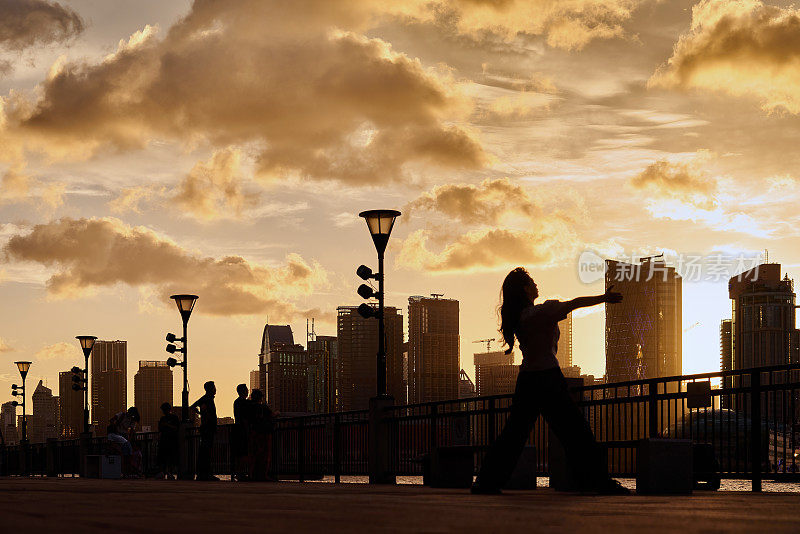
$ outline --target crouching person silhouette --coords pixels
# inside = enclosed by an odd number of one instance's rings
[[[513,397],[510,415],[501,433],[485,456],[472,492],[478,494],[498,494],[513,472],[534,424],[541,413],[564,448],[567,458],[581,478],[580,490],[608,494],[628,494],[627,490],[608,476],[607,459],[598,445],[589,425],[568,391],[567,385],[556,358],[557,346],[560,333],[558,325],[572,310],[604,303],[612,304],[622,301],[622,295],[609,289],[604,295],[581,297],[565,302],[549,300],[541,304],[534,304],[539,289],[524,267],[519,267],[507,274],[502,286],[502,300],[500,308],[501,333],[510,353],[518,339],[523,357]]]

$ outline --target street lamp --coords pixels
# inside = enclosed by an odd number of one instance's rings
[[[181,416],[182,422],[189,423],[189,402],[188,389],[187,366],[187,347],[188,343],[187,334],[187,325],[198,295],[178,294],[169,297],[175,301],[181,315],[183,326],[183,337],[179,338],[171,333],[167,334],[166,339],[169,343],[166,348],[166,351],[172,354],[180,351],[183,355],[183,361],[179,362],[174,358],[170,358],[166,361],[170,367],[177,365],[183,366],[183,382],[182,397]],[[174,344],[176,341],[181,343],[182,347],[178,348]]]
[[[85,359],[85,366],[83,370],[76,367],[72,367],[73,377],[73,382],[72,389],[76,391],[84,391],[83,433],[90,433],[89,408],[88,389],[89,379],[88,368],[90,356],[97,337],[95,336],[82,335],[75,338],[79,340]]]
[[[378,321],[377,383],[377,397],[387,397],[384,307],[385,290],[384,283],[384,254],[395,220],[401,213],[395,210],[369,210],[359,213],[360,217],[364,218],[374,243],[378,256],[378,273],[373,273],[369,267],[362,265],[357,269],[357,275],[364,280],[374,279],[378,281],[379,287],[377,292],[368,285],[362,284],[358,289],[358,294],[366,299],[377,298],[378,302],[377,310],[365,303],[358,307],[358,312],[363,318],[377,317]]]
[[[26,408],[25,395],[26,391],[25,386],[25,382],[31,363],[30,361],[18,361],[13,363],[17,365],[22,381],[22,386],[18,387],[16,384],[12,384],[12,395],[17,396],[22,394],[22,407],[23,411],[22,426],[22,443],[27,443],[27,429]]]

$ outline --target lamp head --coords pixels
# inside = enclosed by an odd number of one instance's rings
[[[78,339],[85,356],[88,357],[91,353],[94,344],[97,338],[96,336],[83,335],[81,336],[76,336],[76,339]]]
[[[173,354],[178,350],[177,347],[173,344],[168,344],[165,349],[168,353]]]
[[[74,366],[71,368],[71,372],[76,374],[81,373],[84,371],[80,368],[76,366]]]
[[[184,322],[188,322],[190,316],[197,299],[200,298],[196,295],[182,294],[171,295],[170,299],[174,299]]]
[[[169,343],[173,343],[179,338],[173,333],[168,333],[166,336],[166,341],[168,341]]]
[[[359,216],[365,219],[377,251],[380,256],[384,253],[396,218],[401,215],[401,212],[394,210],[369,210],[359,213]]]
[[[178,363],[176,359],[177,358],[171,357],[166,360],[167,365],[172,368],[173,367],[175,367]]]
[[[28,361],[18,361],[14,363],[17,365],[20,374],[23,379],[23,381],[28,373],[30,366],[32,362]]]

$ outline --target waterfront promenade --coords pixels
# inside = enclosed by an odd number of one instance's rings
[[[34,479],[0,478],[0,512],[4,532],[188,532],[405,532],[677,532],[800,532],[799,494],[729,492],[696,493],[691,496],[583,496],[556,493],[548,489],[511,492],[501,496],[474,496],[463,490],[445,490],[416,486],[371,486],[362,484],[272,483],[187,482],[142,480]]]

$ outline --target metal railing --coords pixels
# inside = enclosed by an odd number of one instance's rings
[[[573,391],[598,441],[608,449],[609,470],[613,476],[635,476],[637,441],[647,438],[684,438],[713,449],[722,478],[751,478],[754,490],[760,489],[762,479],[800,481],[800,364],[573,387]],[[500,432],[510,411],[512,395],[503,395],[389,407],[380,422],[389,425],[391,468],[397,475],[422,475],[425,457],[437,447],[460,445],[473,447],[476,471],[487,448]],[[277,419],[272,439],[272,474],[301,480],[369,474],[369,412],[364,410]],[[29,444],[25,450],[25,464],[21,445],[5,447],[0,456],[0,468],[4,474],[67,475],[80,471],[80,440],[51,440],[45,444]],[[548,475],[551,441],[547,425],[540,416],[531,433],[528,445],[535,446],[538,474]],[[225,475],[232,473],[230,438],[232,425],[219,426],[212,456],[213,472]],[[145,474],[157,473],[158,433],[138,433],[134,446],[141,452],[142,468]],[[195,427],[187,435],[189,458],[192,466],[198,454],[199,432]],[[87,448],[87,454],[101,454],[108,450],[105,438],[93,438]],[[706,381],[706,395],[698,401],[687,389]],[[712,390],[710,381],[718,382]]]

